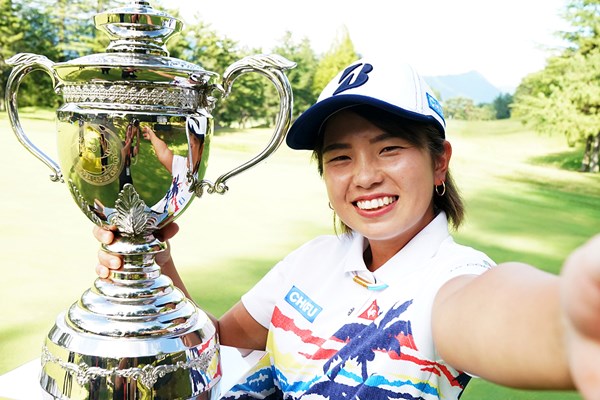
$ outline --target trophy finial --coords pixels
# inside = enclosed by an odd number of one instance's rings
[[[146,0],[135,0],[130,5],[97,14],[94,18],[96,28],[107,33],[111,41],[106,52],[128,52],[169,56],[165,44],[172,36],[180,32],[183,26],[182,22],[166,13],[152,8]]]

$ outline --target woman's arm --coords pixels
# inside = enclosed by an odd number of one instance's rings
[[[245,349],[265,350],[268,330],[255,320],[246,309],[242,303],[238,302],[219,319],[207,313],[215,325],[219,334],[220,344]],[[170,277],[174,285],[182,291],[184,295],[193,301],[182,279],[177,270],[170,251],[170,245],[166,250],[157,254],[155,261],[161,268],[161,272]],[[100,250],[98,254],[99,262],[96,268],[97,275],[102,278],[108,278],[111,270],[116,270],[121,267],[122,261],[120,257]],[[113,242],[114,236],[112,231],[95,226],[93,231],[95,238],[102,243],[109,244]],[[179,228],[175,223],[171,223],[161,230],[162,240],[167,240],[171,238],[177,233]]]
[[[144,138],[150,141],[155,151],[157,158],[162,165],[172,174],[173,153],[168,147],[165,142],[158,137],[152,129],[148,126],[144,125],[142,129]]]
[[[567,389],[577,388],[591,399],[600,398],[600,373],[597,364],[600,356],[600,235],[575,252],[566,262],[560,277],[520,263],[504,263],[479,276],[464,276],[453,279],[441,288],[435,300],[432,321],[435,344],[442,358],[456,368],[503,385],[520,388]]]

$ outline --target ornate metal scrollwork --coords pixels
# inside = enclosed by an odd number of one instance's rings
[[[45,345],[42,350],[41,361],[42,368],[48,363],[52,363],[57,365],[76,379],[79,385],[83,386],[98,378],[108,378],[109,381],[116,377],[134,379],[145,387],[151,389],[158,380],[168,374],[176,371],[180,369],[196,369],[202,371],[206,371],[217,352],[217,348],[213,347],[202,352],[197,357],[187,361],[179,361],[174,364],[166,364],[156,365],[148,364],[141,367],[136,367],[121,369],[116,367],[110,368],[95,367],[90,366],[83,362],[79,363],[67,362],[53,355]]]
[[[112,215],[109,219],[110,224],[115,225],[123,237],[134,239],[143,239],[153,233],[157,228],[157,219],[148,212],[149,209],[136,191],[133,185],[129,184],[125,184],[118,197],[115,203],[115,207],[116,213]]]

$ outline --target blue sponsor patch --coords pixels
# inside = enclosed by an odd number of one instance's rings
[[[314,322],[314,320],[317,316],[322,310],[322,307],[319,306],[300,290],[294,286],[293,286],[288,293],[285,298],[288,303],[310,322]]]
[[[427,98],[429,107],[435,112],[444,120],[443,110],[441,105],[436,98],[435,98],[428,93],[426,93]]]

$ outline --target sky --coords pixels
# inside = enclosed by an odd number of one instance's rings
[[[262,48],[266,53],[279,43],[287,31],[291,31],[295,42],[307,37],[316,53],[321,54],[327,51],[339,36],[343,27],[347,28],[356,50],[361,55],[383,57],[410,63],[424,76],[456,74],[476,70],[502,91],[512,91],[526,75],[544,68],[546,59],[556,47],[562,45],[555,32],[570,28],[561,15],[567,0],[503,0],[499,1],[471,0],[304,0],[289,2],[282,0],[161,0],[170,8],[179,8],[185,22],[192,23],[199,19],[207,23],[220,34],[252,48]],[[160,0],[153,7],[162,7]]]

